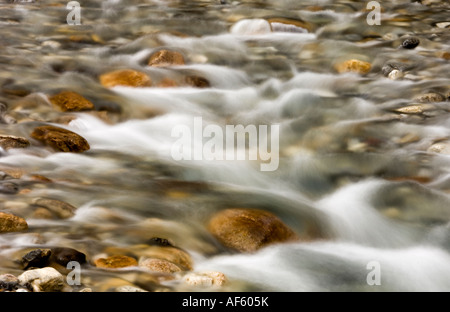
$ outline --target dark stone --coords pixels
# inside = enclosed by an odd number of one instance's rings
[[[24,270],[31,268],[42,268],[47,266],[49,262],[49,259],[52,253],[50,249],[36,249],[29,252],[21,258],[21,263]]]
[[[61,265],[66,266],[68,262],[75,261],[79,263],[82,264],[86,262],[86,255],[83,253],[71,248],[63,247],[54,247],[56,248],[52,248],[52,260]]]
[[[169,247],[174,247],[172,243],[169,242],[169,240],[157,237],[154,237],[148,240],[147,244],[152,246]]]
[[[419,45],[420,41],[417,37],[409,37],[404,40],[402,44],[402,47],[406,49],[413,49],[417,47]]]
[[[11,274],[4,274],[0,275],[0,292],[3,291],[12,291],[16,290],[19,286],[19,281],[17,277]]]
[[[2,182],[4,183],[0,183],[0,193],[7,194],[14,194],[18,193],[19,189],[19,187],[16,183],[8,182]]]
[[[210,87],[210,83],[209,82],[206,78],[198,76],[189,76],[185,78],[186,83],[190,86],[200,88],[206,88]]]

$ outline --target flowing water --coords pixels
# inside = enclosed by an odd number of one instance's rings
[[[381,1],[381,25],[368,25],[365,1],[290,1],[193,1],[129,0],[81,1],[81,25],[67,25],[67,1],[41,1],[31,2],[0,2],[0,100],[4,105],[1,133],[30,139],[30,148],[2,150],[0,165],[17,187],[17,192],[1,192],[1,210],[27,219],[28,231],[0,233],[0,272],[18,275],[23,271],[13,262],[28,250],[53,246],[76,248],[92,259],[114,248],[131,249],[153,237],[165,237],[191,254],[195,273],[210,270],[224,273],[230,282],[214,291],[450,291],[450,130],[449,99],[450,7],[447,1]],[[275,171],[260,171],[261,160],[174,160],[171,150],[177,138],[172,135],[173,128],[183,124],[193,130],[196,116],[206,125],[279,125],[278,165]],[[207,220],[216,212],[229,207],[253,207],[273,212],[295,231],[300,233],[311,219],[326,233],[327,239],[271,245],[254,253],[234,253],[221,246],[206,229]],[[36,126],[52,123],[77,133],[88,141],[91,149],[83,153],[59,153],[39,144],[29,136]],[[138,270],[101,270],[90,265],[82,270],[82,286],[101,291],[116,277],[146,288],[141,276],[149,274]],[[61,113],[50,106],[44,96],[59,89],[71,89],[92,100],[97,110],[93,112]],[[99,74],[126,67],[147,73],[155,84],[147,88],[116,87],[108,89],[99,84]],[[73,216],[66,219],[40,218],[32,201],[41,197],[63,200],[77,208]],[[167,67],[146,66],[147,57],[162,47],[181,52],[187,59],[186,65]],[[176,80],[188,75],[197,75],[208,79],[210,87],[157,87],[164,78]],[[353,58],[372,64],[369,73],[336,72],[334,64]],[[161,282],[161,288],[171,291],[200,290],[175,279]],[[265,28],[270,17],[301,21],[305,27],[279,23]],[[420,45],[413,49],[401,48],[408,35],[420,38]],[[379,266],[379,285],[370,285],[371,263]],[[390,62],[402,77],[387,77],[382,70]]]

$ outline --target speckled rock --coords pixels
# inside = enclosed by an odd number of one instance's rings
[[[352,59],[342,62],[340,62],[334,65],[335,70],[339,73],[352,72],[360,74],[367,74],[371,69],[371,64],[367,62],[356,59]]]
[[[105,73],[100,75],[99,79],[101,84],[105,87],[109,88],[117,86],[136,87],[150,87],[152,84],[151,78],[146,74],[135,70],[127,69],[123,69]]]
[[[71,91],[63,91],[59,93],[49,96],[49,101],[56,107],[62,111],[67,112],[93,110],[95,105],[90,101],[79,94],[75,92]]]
[[[147,269],[151,271],[163,273],[167,273],[171,274],[172,273],[181,272],[182,270],[180,267],[173,263],[169,261],[162,259],[161,259],[142,257],[139,261],[139,266],[143,268]]]
[[[207,287],[216,286],[223,286],[227,281],[226,275],[220,272],[208,271],[206,272],[197,273],[195,272],[189,273],[183,276],[183,281],[187,284],[193,286]]]
[[[184,65],[185,61],[184,57],[180,52],[163,49],[152,54],[150,57],[148,64],[149,66],[158,67],[173,66],[180,65]]]
[[[7,150],[15,148],[26,148],[30,146],[30,142],[26,138],[13,136],[5,135],[0,135],[0,147],[4,149],[5,150]]]
[[[89,144],[86,139],[77,134],[73,132],[59,127],[53,126],[47,125],[49,126],[42,126],[35,128],[31,134],[32,137],[37,140],[40,141],[46,145],[51,147],[58,151],[65,152],[69,152],[80,153],[89,150],[90,148]]]
[[[0,233],[8,232],[12,232],[23,231],[28,229],[28,225],[26,221],[26,220],[21,217],[13,215],[13,214],[2,212],[0,212]]]

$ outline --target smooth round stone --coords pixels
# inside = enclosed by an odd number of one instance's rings
[[[185,60],[183,55],[180,52],[167,50],[164,49],[156,52],[153,54],[151,56],[148,63],[149,66],[158,67],[172,66],[183,65],[185,64]]]
[[[237,35],[259,35],[271,33],[272,31],[270,23],[264,19],[244,19],[239,21],[232,26],[230,30],[231,33]]]
[[[41,126],[34,129],[31,135],[36,140],[40,141],[46,145],[51,147],[58,151],[63,152],[68,152],[81,153],[90,149],[89,143],[82,137],[76,133],[66,129],[54,126]]]
[[[137,260],[131,257],[122,255],[113,255],[115,256],[110,256],[106,258],[100,258],[95,260],[95,266],[102,268],[106,268],[111,269],[121,268],[133,266],[137,266],[138,264]]]
[[[65,280],[63,275],[55,269],[51,267],[46,267],[44,268],[29,270],[25,272],[18,276],[19,281],[21,285],[31,284],[33,291],[38,292],[50,292],[61,291],[64,287]]]
[[[59,93],[51,96],[49,96],[49,100],[54,106],[59,108],[61,111],[68,112],[81,111],[92,110],[95,108],[93,103],[79,94],[75,92],[71,91],[63,91]]]
[[[284,224],[278,217],[271,213],[266,211],[255,209],[247,209],[233,208],[231,209],[226,209],[215,214],[209,222],[208,229],[222,244],[230,248],[243,252],[253,252],[270,244],[293,241],[298,239],[296,233]]]
[[[118,70],[102,74],[99,78],[101,84],[105,87],[110,88],[118,86],[133,87],[150,87],[152,84],[151,78],[145,73],[134,70],[128,69]]]

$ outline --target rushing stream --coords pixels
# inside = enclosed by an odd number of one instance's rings
[[[26,140],[25,147],[2,145],[0,160],[0,211],[26,219],[27,229],[0,232],[0,274],[20,275],[26,270],[18,262],[29,251],[56,247],[76,249],[87,257],[80,270],[81,284],[65,285],[63,291],[122,291],[126,289],[164,291],[450,291],[450,16],[450,4],[443,0],[381,0],[380,26],[370,24],[365,1],[338,0],[217,1],[133,0],[80,1],[80,25],[69,25],[67,1],[39,0],[28,2],[0,0],[0,137]],[[301,237],[304,232],[321,234],[309,239],[272,244],[252,252],[238,252],[225,247],[209,232],[207,224],[213,215],[227,208],[252,208],[271,212]],[[156,237],[165,239],[191,256],[192,268],[175,273],[149,270],[139,265],[107,270],[96,265],[94,260],[118,254],[138,259],[149,252]],[[90,146],[84,152],[61,152],[35,138],[36,127],[51,125],[79,134]],[[106,86],[98,79],[102,74],[126,68],[145,73],[152,83],[144,87]],[[249,143],[243,150],[244,160],[230,153],[226,126],[253,126],[258,136],[258,149]],[[94,109],[79,111],[61,111],[50,103],[49,96],[68,89],[92,101]],[[205,156],[209,138],[203,130],[223,130],[223,160]],[[181,53],[185,62],[164,66],[151,66],[148,58],[162,49]],[[201,281],[202,272],[223,272],[227,282],[222,285],[188,282],[187,273]],[[182,160],[174,156],[174,146],[181,141],[173,129],[189,130]],[[71,206],[62,211],[41,200],[51,199]],[[358,64],[348,65],[347,60],[358,60]],[[59,268],[65,279],[69,271]],[[264,153],[260,144],[268,144]]]

